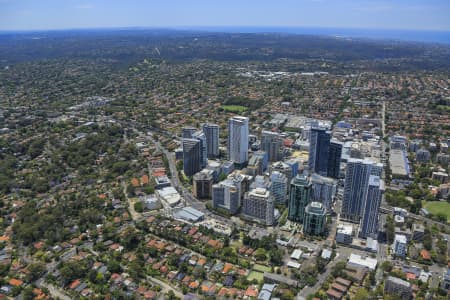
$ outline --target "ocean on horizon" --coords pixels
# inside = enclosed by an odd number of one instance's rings
[[[186,27],[183,29],[188,29],[206,31],[240,33],[280,33],[295,34],[314,35],[331,36],[347,38],[364,38],[380,40],[392,40],[409,42],[437,43],[444,44],[450,44],[450,31],[416,30],[382,29],[364,29],[342,28],[325,28],[303,27],[245,27],[247,26],[239,27],[215,26],[209,27]]]

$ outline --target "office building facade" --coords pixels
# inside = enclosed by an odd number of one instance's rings
[[[218,208],[227,210],[231,214],[236,214],[240,207],[240,194],[239,190],[231,180],[225,180],[217,184],[213,185],[212,190],[212,199],[213,207],[217,209]]]
[[[287,197],[288,181],[285,175],[284,174],[277,171],[275,171],[270,175],[271,187],[271,191],[276,203],[279,204],[286,204]]]
[[[193,194],[196,198],[201,199],[211,199],[212,195],[213,177],[213,171],[204,169],[193,176]]]
[[[305,209],[305,214],[303,222],[303,233],[310,235],[324,235],[326,228],[326,212],[323,206],[320,202],[310,202]]]
[[[255,151],[249,160],[249,162],[247,167],[252,175],[253,176],[261,175],[266,171],[268,164],[268,156],[266,152],[264,151]]]
[[[338,141],[332,140],[330,143],[329,150],[327,168],[327,176],[333,178],[337,179],[340,178],[341,154],[342,155],[343,144],[342,143]]]
[[[321,202],[323,206],[327,212],[331,212],[332,208],[333,200],[336,194],[337,184],[336,180],[333,180],[332,178],[321,176],[317,174],[312,174],[311,177],[312,188],[311,197],[311,201]]]
[[[278,161],[282,159],[282,148],[283,142],[281,137],[278,133],[269,131],[263,131],[261,134],[261,150],[266,152],[268,155],[268,159],[270,162],[274,162]]]
[[[346,220],[357,223],[361,220],[366,203],[369,185],[369,179],[373,172],[373,169],[377,170],[376,164],[369,160],[356,159],[350,158],[347,163],[346,174],[345,178],[343,199],[341,217]],[[374,173],[379,173],[378,171]]]
[[[192,176],[201,170],[201,145],[199,140],[190,138],[186,138],[182,140],[183,146],[183,169],[186,176]]]
[[[192,134],[196,132],[197,130],[196,128],[192,127],[184,127],[182,130],[182,138],[192,138]]]
[[[243,209],[242,211],[245,216],[251,219],[259,222],[265,225],[272,225],[274,222],[274,200],[269,190],[262,188],[257,188],[250,191],[245,194],[243,204]]]
[[[285,161],[284,162],[284,163],[290,166],[292,171],[291,176],[288,177],[292,179],[298,175],[299,165],[299,161],[295,159],[290,159]]]
[[[315,172],[323,176],[327,176],[328,162],[330,143],[331,136],[331,132],[323,128],[319,128],[311,128],[310,135],[310,139],[308,165],[309,169],[311,173]]]
[[[227,146],[228,154],[228,159],[238,165],[245,165],[248,160],[248,156],[249,140],[248,142],[249,134],[249,118],[245,117],[236,116],[229,119],[228,124],[228,142]]]
[[[299,175],[292,179],[290,186],[290,193],[288,203],[288,219],[292,221],[302,223],[304,219],[305,209],[310,202],[312,185],[308,177]]]
[[[192,134],[192,138],[195,139],[199,140],[200,144],[201,157],[200,158],[201,168],[203,168],[207,166],[207,143],[205,134],[201,131],[197,131]]]
[[[219,148],[219,125],[206,123],[207,124],[203,124],[202,129],[206,137],[207,157],[211,159],[212,158],[216,158],[220,155]]]
[[[371,175],[369,178],[369,183],[366,201],[365,201],[362,212],[362,216],[359,235],[360,237],[365,238],[371,237],[372,238],[377,239],[378,233],[378,226],[379,208],[381,204],[382,196],[384,189],[384,184],[382,180],[377,176]]]
[[[270,173],[277,171],[285,175],[288,181],[289,184],[293,177],[294,178],[292,175],[293,173],[293,165],[290,165],[284,162],[278,161],[279,162],[272,163],[272,164],[270,168]]]

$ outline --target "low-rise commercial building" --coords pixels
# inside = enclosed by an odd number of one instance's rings
[[[394,276],[390,276],[385,280],[384,293],[387,295],[395,295],[399,297],[401,298],[399,299],[412,299],[412,291],[411,284],[408,282],[399,278],[393,277]]]
[[[183,207],[185,208],[176,209],[173,213],[173,217],[176,219],[182,220],[190,222],[198,222],[203,220],[205,215],[201,212],[197,210],[192,207]]]
[[[408,176],[410,171],[409,166],[406,150],[395,149],[391,149],[390,151],[389,160],[390,167],[392,171],[392,175],[395,176],[405,177]]]
[[[407,250],[407,239],[405,235],[396,234],[392,248],[393,248],[393,251],[396,256],[404,258],[406,256]]]
[[[353,227],[352,225],[338,224],[337,228],[336,237],[335,236],[336,242],[344,244],[351,244],[353,240]]]
[[[364,267],[370,270],[375,270],[378,262],[377,259],[369,257],[363,257],[360,255],[356,255],[358,254],[351,253],[351,254],[348,261],[348,264],[351,268],[351,266],[360,267]]]
[[[173,207],[180,203],[181,199],[181,197],[177,190],[174,187],[170,186],[171,187],[166,187],[156,191],[156,193],[160,200],[166,202],[169,206]]]

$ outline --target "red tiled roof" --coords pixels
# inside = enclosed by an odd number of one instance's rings
[[[70,289],[74,289],[80,285],[81,283],[79,279],[77,279],[73,281],[69,286]]]
[[[421,257],[426,260],[430,260],[431,259],[431,255],[430,254],[426,249],[422,249],[420,252]]]
[[[406,275],[406,279],[409,280],[414,280],[418,277],[413,273],[407,272]]]
[[[132,186],[135,187],[139,187],[140,183],[139,185],[139,180],[137,178],[133,178],[131,181]]]
[[[343,293],[347,292],[347,287],[346,287],[335,282],[335,283],[332,284],[331,287],[336,290]]]
[[[147,185],[149,183],[149,179],[148,175],[143,175],[140,180],[142,185]]]
[[[43,247],[44,243],[41,241],[39,242],[38,242],[34,244],[34,248],[39,250],[40,249]]]
[[[226,296],[228,293],[228,289],[224,287],[222,287],[218,293],[218,296]]]
[[[9,284],[12,286],[16,286],[17,287],[22,285],[23,283],[24,282],[18,279],[13,278],[9,280]]]
[[[327,295],[328,295],[333,298],[336,299],[341,299],[343,295],[339,292],[332,289],[328,289],[327,291]]]
[[[233,266],[229,263],[225,263],[224,267],[222,272],[225,274],[229,272],[231,269],[232,271]]]
[[[252,297],[257,297],[258,295],[258,290],[256,286],[249,286],[245,292],[245,296]]]
[[[194,289],[198,288],[199,284],[200,283],[196,281],[192,281],[189,285],[189,288]]]
[[[156,297],[156,293],[153,291],[148,291],[144,293],[144,298],[147,299],[154,299]]]

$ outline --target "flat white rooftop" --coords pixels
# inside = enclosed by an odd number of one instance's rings
[[[352,235],[353,231],[353,226],[351,225],[342,224],[338,224],[337,229],[337,233],[342,234],[348,235]]]
[[[301,264],[298,263],[293,261],[289,261],[287,264],[287,266],[292,268],[299,269],[301,265]]]
[[[356,266],[365,267],[371,270],[375,270],[377,265],[377,260],[373,258],[367,257],[363,257],[360,255],[356,255],[358,254],[351,253],[351,254],[348,261],[349,264],[352,265]]]
[[[291,255],[290,257],[293,258],[291,259],[299,260],[303,252],[299,249],[295,249]]]
[[[405,235],[397,234],[395,236],[395,242],[397,242],[405,244],[407,243],[407,239]]]

